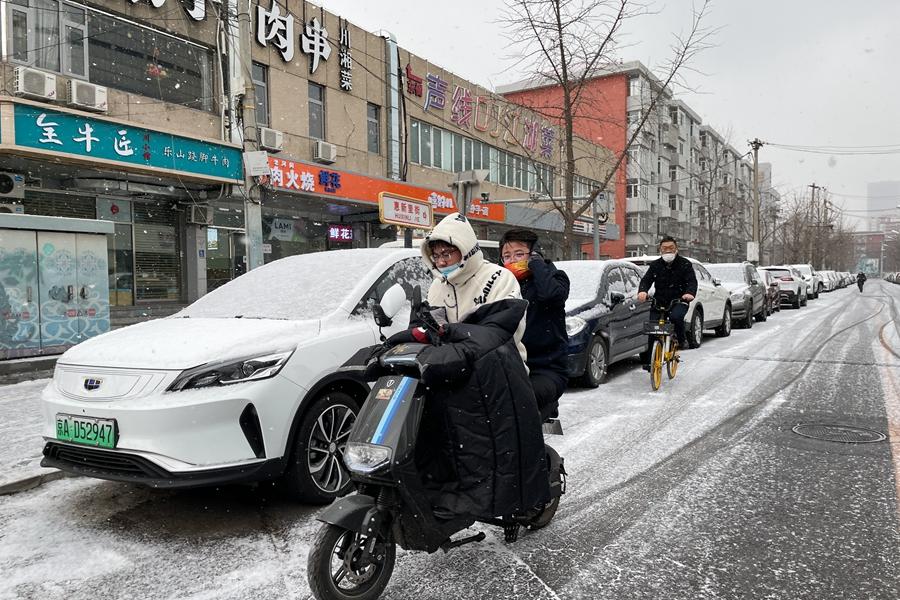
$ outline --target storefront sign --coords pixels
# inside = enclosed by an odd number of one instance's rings
[[[340,87],[343,91],[352,92],[352,64],[353,66],[348,22],[344,18],[339,21],[340,41],[340,50],[339,54],[340,70]]]
[[[294,36],[295,26],[295,17],[285,9],[283,15],[281,5],[286,5],[278,0],[271,0],[270,8],[266,10],[261,4],[257,5],[255,26],[257,42],[264,47],[271,43],[279,52],[285,62],[291,62],[294,56],[296,40]],[[309,71],[312,75],[318,69],[320,61],[327,61],[331,54],[332,49],[324,23],[320,23],[318,17],[313,17],[309,22],[303,25],[299,39],[301,51],[309,56]],[[344,52],[345,32],[348,64],[347,70],[352,69],[349,51],[350,44],[349,32],[341,28],[341,56],[342,74],[341,87],[347,91],[351,88],[344,88]]]
[[[107,161],[149,169],[165,169],[185,174],[234,182],[243,182],[241,150],[230,146],[203,141],[110,121],[23,104],[14,104],[15,146],[63,155]]]
[[[369,177],[351,172],[341,171],[303,162],[283,159],[269,156],[271,175],[269,185],[274,189],[373,204],[377,204],[382,193],[430,203],[436,214],[449,214],[457,211],[457,206],[452,193],[417,186],[404,182]],[[483,204],[474,199],[468,207],[467,215],[473,218],[501,222],[505,222],[505,206],[501,204]]]
[[[292,241],[294,236],[294,221],[291,219],[284,219],[274,218],[272,222],[269,239],[276,239],[282,241]]]
[[[379,197],[379,215],[381,222],[423,229],[429,229],[433,227],[433,208],[430,202],[420,201],[391,194],[381,193]]]
[[[193,19],[197,21],[201,21],[205,19],[206,14],[205,5],[205,0],[175,0],[180,1],[186,13]],[[150,0],[150,4],[155,8],[162,8],[165,4],[167,0]],[[132,4],[136,4],[141,0],[128,0]]]
[[[351,224],[328,224],[328,239],[330,242],[345,243],[349,243],[353,241],[353,229]]]

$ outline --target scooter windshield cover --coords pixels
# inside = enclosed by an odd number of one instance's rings
[[[421,398],[414,398],[418,382],[415,378],[403,376],[387,376],[379,379],[376,383],[363,406],[350,434],[349,442],[385,446],[391,448],[395,462],[401,459],[414,441],[422,408]]]

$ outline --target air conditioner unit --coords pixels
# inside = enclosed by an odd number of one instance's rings
[[[328,164],[335,163],[337,156],[337,147],[333,144],[325,142],[317,139],[314,143],[313,159],[318,162]]]
[[[20,204],[8,203],[0,203],[0,214],[24,214],[24,205]]]
[[[214,213],[213,212],[209,205],[204,205],[194,204],[190,206],[189,220],[188,218],[189,223],[199,225],[212,225]]]
[[[279,152],[283,150],[283,132],[265,127],[259,127],[260,147],[273,152]]]
[[[24,198],[25,184],[25,176],[14,173],[0,172],[0,198],[7,199],[15,198],[19,199]],[[23,211],[2,211],[5,212],[25,212]]]
[[[107,88],[105,87],[74,79],[70,79],[67,83],[67,104],[96,112],[107,112],[108,108],[108,98]]]
[[[51,100],[57,99],[56,75],[27,67],[16,67],[14,70],[14,86],[15,94],[21,96]]]

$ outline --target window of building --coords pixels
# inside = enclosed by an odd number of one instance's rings
[[[630,179],[627,181],[626,192],[626,198],[635,198],[639,196],[639,185],[637,179]]]
[[[256,113],[256,120],[258,125],[263,126],[268,126],[271,122],[269,111],[268,90],[268,67],[259,63],[254,62],[252,65],[252,80],[255,89]]]
[[[325,91],[324,86],[308,81],[309,124],[309,135],[311,138],[325,140]]]
[[[670,194],[668,198],[668,204],[670,209],[675,210],[677,209],[677,196],[673,194]]]
[[[684,144],[683,142],[679,142],[678,149],[679,147],[679,155],[684,156],[685,152],[684,151]]]
[[[380,154],[380,107],[371,103],[367,103],[367,148],[369,153]],[[438,160],[434,161],[436,166],[440,166],[440,134],[438,130],[435,130],[434,149],[436,147],[435,156]]]
[[[640,93],[640,81],[638,77],[633,77],[628,79],[628,96],[638,96]]]
[[[427,167],[432,165],[432,126],[423,122],[420,126],[421,134],[421,143],[420,164]]]
[[[676,181],[677,179],[677,166],[675,165],[670,165],[669,169],[669,173],[670,181]]]
[[[420,154],[420,140],[421,136],[420,133],[421,129],[419,121],[412,120],[409,135],[409,144],[410,162],[417,164],[421,163]]]
[[[433,143],[433,166],[436,168],[442,168],[443,162],[443,140],[446,136],[442,130],[436,127],[434,127],[432,131]]]

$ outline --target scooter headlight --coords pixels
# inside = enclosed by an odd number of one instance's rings
[[[344,462],[348,469],[356,472],[368,474],[389,462],[392,454],[390,447],[372,444],[351,442],[347,444],[344,454]]]

